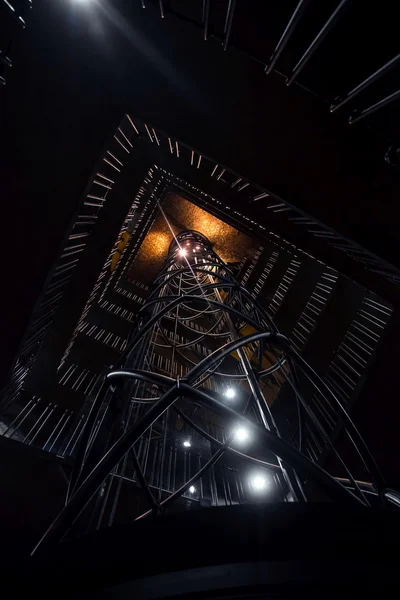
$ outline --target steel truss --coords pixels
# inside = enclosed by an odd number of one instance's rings
[[[35,549],[42,549],[60,541],[71,531],[93,501],[100,505],[108,494],[106,483],[112,475],[120,480],[113,501],[114,514],[128,464],[136,472],[135,484],[141,487],[149,505],[149,510],[130,518],[142,519],[151,514],[157,515],[187,493],[224,455],[250,463],[273,477],[278,484],[282,500],[303,502],[315,499],[315,490],[333,502],[369,506],[372,496],[385,504],[385,483],[373,458],[355,425],[335,394],[278,330],[268,314],[236,279],[233,270],[216,255],[207,239],[199,232],[187,231],[180,234],[171,245],[168,257],[133,325],[126,349],[119,361],[96,381],[91,393],[90,410],[78,447],[66,504]],[[163,489],[163,471],[167,469],[164,458],[167,436],[175,433],[177,420],[210,444],[210,454],[195,473],[188,473],[186,480],[170,494]],[[163,450],[158,485],[151,485],[146,478],[146,469],[136,455],[145,435],[159,424]],[[298,419],[297,435],[286,440],[277,426],[272,405],[283,385],[290,388]],[[332,475],[310,456],[306,456],[304,440],[308,436],[316,436],[341,468],[342,479]],[[327,420],[333,415],[340,424],[352,450],[342,456],[331,438]],[[246,427],[250,437],[264,450],[256,456],[242,452],[234,441],[238,425]],[[223,439],[219,439],[204,425],[211,415],[216,415],[225,423]],[[236,385],[244,400],[239,409],[227,401],[223,391],[232,385]],[[353,471],[355,457],[369,477],[367,484],[357,481]],[[156,366],[160,351],[169,359],[169,373]],[[313,402],[315,390],[324,404]],[[183,342],[182,332],[189,338]]]

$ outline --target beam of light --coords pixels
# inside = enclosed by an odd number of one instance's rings
[[[175,242],[179,249],[179,254],[184,257],[187,253],[186,249],[181,246],[166,215],[161,205],[157,196],[154,192],[154,188],[149,184],[150,189],[151,188],[152,192],[152,196],[154,196],[156,200],[159,209],[172,235],[175,241]],[[186,258],[186,261],[190,269],[190,263],[189,263]],[[194,276],[194,272],[192,271],[193,276]]]
[[[158,49],[156,44],[141,31],[139,26],[132,25],[124,15],[115,7],[109,2],[99,2],[99,0],[78,0],[83,3],[95,3],[97,13],[102,15],[107,21],[119,31],[133,48],[142,55],[157,72],[161,77],[165,79],[168,85],[172,84],[181,91],[184,96],[197,106],[198,110],[205,113],[204,103],[202,100],[202,95],[198,85],[193,78],[189,78],[187,73],[178,69],[174,61],[164,53]],[[120,4],[124,5],[125,1]]]

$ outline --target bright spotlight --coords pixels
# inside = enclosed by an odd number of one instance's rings
[[[191,442],[189,440],[185,440],[183,443],[183,446],[186,447],[191,447]]]
[[[196,489],[193,485],[189,487],[189,492],[193,494],[194,492],[195,494]]]
[[[259,475],[254,475],[250,480],[250,485],[252,489],[256,492],[260,492],[266,489],[268,485],[268,482],[265,476],[258,474]]]
[[[179,251],[179,255],[183,257],[184,256],[185,256],[187,252],[186,251],[184,248],[181,248]]]
[[[225,397],[229,399],[233,399],[235,397],[236,393],[234,389],[230,387],[226,389],[224,393]]]
[[[249,438],[249,432],[246,428],[242,427],[239,427],[235,430],[234,435],[234,439],[239,442],[241,443],[247,441]]]

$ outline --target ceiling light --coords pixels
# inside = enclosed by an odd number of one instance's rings
[[[248,440],[249,438],[249,431],[245,428],[243,427],[239,427],[235,430],[234,435],[234,439],[239,442],[244,442]]]
[[[230,387],[229,387],[225,390],[224,395],[225,397],[229,399],[233,399],[235,397],[236,393],[234,389]]]
[[[193,494],[194,492],[195,494],[196,489],[193,485],[191,486],[190,486],[188,491]]]
[[[183,443],[183,446],[186,447],[191,447],[191,442],[189,440],[185,440]]]
[[[266,489],[268,485],[268,481],[265,476],[258,474],[252,477],[249,482],[250,483],[250,487],[256,492],[260,492]]]

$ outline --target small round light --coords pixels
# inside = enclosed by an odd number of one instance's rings
[[[186,250],[183,248],[182,247],[179,251],[180,256],[185,256],[186,254]]]
[[[235,397],[236,393],[234,389],[229,387],[229,388],[226,389],[224,393],[224,396],[229,399],[233,399]]]
[[[191,486],[190,486],[188,491],[193,494],[194,492],[195,494],[196,489],[193,485]]]
[[[250,485],[252,489],[256,492],[260,492],[266,489],[268,485],[268,481],[265,476],[258,474],[259,475],[254,475],[250,480]]]
[[[243,427],[239,427],[235,430],[234,435],[234,439],[239,442],[241,443],[247,441],[249,438],[249,433],[247,429]]]
[[[191,447],[191,442],[189,440],[185,440],[183,443],[183,446],[186,447]]]

